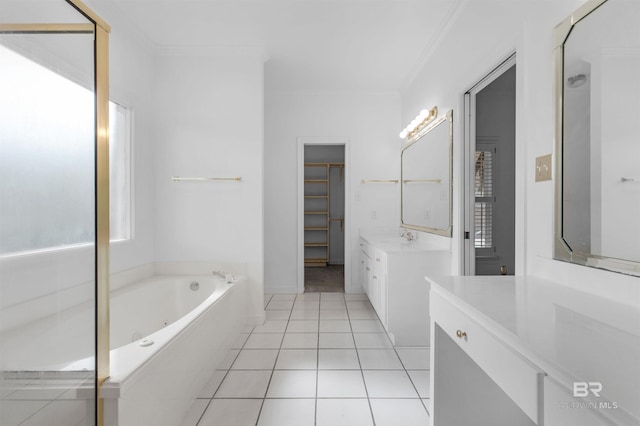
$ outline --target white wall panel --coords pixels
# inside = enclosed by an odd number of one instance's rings
[[[265,292],[297,292],[297,263],[303,261],[297,258],[297,235],[298,229],[297,204],[298,139],[347,139],[348,161],[346,175],[350,180],[347,186],[349,192],[345,194],[347,206],[345,225],[350,237],[352,265],[346,266],[345,274],[350,274],[352,287],[346,291],[361,291],[358,264],[358,236],[360,227],[391,227],[399,225],[399,185],[361,185],[361,179],[399,179],[400,141],[397,135],[400,125],[399,115],[400,111],[399,96],[394,94],[292,93],[266,93],[265,110]]]

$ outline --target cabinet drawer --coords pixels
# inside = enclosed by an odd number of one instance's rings
[[[360,261],[361,265],[365,265],[364,264],[369,262],[370,260],[370,256],[363,250],[361,250],[360,253]]]
[[[360,239],[359,244],[362,252],[363,252],[369,257],[371,257],[371,248],[368,242],[362,239]]]
[[[387,272],[387,258],[386,253],[380,250],[373,250],[373,255],[372,260],[378,274],[383,274]]]
[[[475,362],[520,408],[534,423],[538,424],[542,421],[541,417],[542,391],[544,373],[531,363],[515,352],[481,325],[453,305],[437,293],[431,292],[430,309],[432,318],[451,338],[456,344],[472,358]]]

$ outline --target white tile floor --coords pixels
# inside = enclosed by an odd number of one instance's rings
[[[225,360],[194,404],[181,426],[365,426],[369,425],[384,426],[423,426],[428,424],[429,390],[429,348],[393,348],[366,296],[337,293],[307,293],[298,295],[265,295],[266,322],[240,335]]]
[[[33,426],[56,425],[88,426],[93,423],[93,412],[95,404],[93,397],[94,388],[92,373],[64,372],[4,372],[0,377],[0,426]]]

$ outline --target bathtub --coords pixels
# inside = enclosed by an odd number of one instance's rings
[[[244,326],[246,319],[246,282],[242,278],[231,284],[213,276],[158,276],[118,289],[112,293],[111,310],[111,341],[110,377],[102,386],[105,426],[173,426],[178,425],[226,353],[232,342]]]
[[[247,303],[248,283],[242,278],[230,284],[208,272],[213,269],[242,270],[242,265],[184,264],[145,264],[111,276],[111,293],[110,378],[104,383],[101,395],[104,399],[105,425],[112,426],[178,425],[247,321]],[[69,389],[77,388],[76,400],[80,420],[85,416],[85,410],[93,411],[93,392],[85,387],[85,381],[90,380],[94,369],[94,319],[93,282],[85,282],[64,290],[22,301],[9,300],[4,288],[0,288],[0,303],[4,304],[0,312],[0,387],[19,386],[24,380],[35,381],[52,378],[56,382],[68,384]],[[73,396],[67,392],[64,403]],[[49,398],[44,394],[34,399]],[[77,424],[70,421],[58,424]]]

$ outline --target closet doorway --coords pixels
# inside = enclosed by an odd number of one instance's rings
[[[345,144],[304,144],[303,163],[303,227],[302,231],[303,243],[304,292],[344,292],[345,288],[345,157]]]
[[[515,247],[516,207],[515,203],[516,147],[516,61],[515,55],[505,61],[465,94],[466,121],[465,126],[465,198],[464,271],[465,275],[515,275]]]

